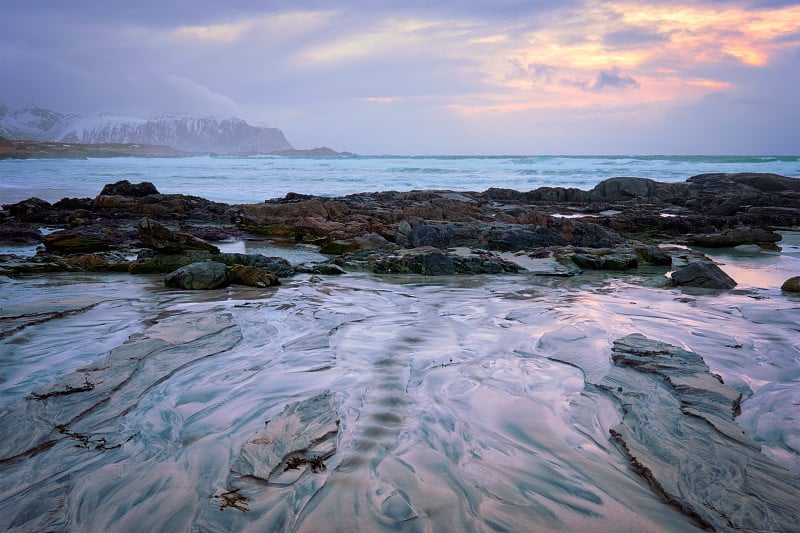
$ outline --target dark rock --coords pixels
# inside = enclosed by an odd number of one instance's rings
[[[697,261],[689,264],[672,272],[671,277],[673,283],[680,286],[694,287],[712,289],[731,289],[736,286],[736,282],[731,278],[714,263],[707,261]]]
[[[222,253],[214,257],[214,260],[222,262],[229,266],[236,265],[236,264],[261,268],[276,275],[277,277],[282,278],[291,277],[294,273],[294,269],[290,262],[283,258],[279,257],[265,256],[260,254]]]
[[[52,207],[51,204],[41,199],[33,197],[14,204],[3,204],[3,209],[7,211],[11,216],[21,221],[39,221],[43,211],[47,211]]]
[[[228,278],[231,283],[254,287],[266,287],[280,284],[277,276],[265,269],[257,267],[238,264],[234,264],[228,268]]]
[[[543,227],[534,227],[528,226],[520,227],[512,225],[492,225],[481,237],[481,244],[492,250],[509,251],[513,252],[523,250],[555,246],[566,245],[567,241],[555,230]]]
[[[719,233],[695,235],[688,237],[689,245],[713,248],[730,247],[746,244],[773,244],[781,240],[782,236],[778,233],[759,228],[737,228]]]
[[[209,252],[192,252],[181,254],[154,254],[152,250],[148,250],[144,253],[140,253],[136,260],[129,263],[128,272],[135,274],[145,274],[168,273],[172,272],[184,266],[201,261],[209,261],[212,257]]]
[[[675,196],[677,191],[676,186],[658,182],[647,178],[627,177],[615,177],[600,182],[590,191],[590,195],[597,200],[614,202],[623,201],[629,201],[635,199],[647,199],[665,201]]]
[[[576,265],[581,268],[597,270],[608,270],[621,271],[638,267],[638,260],[636,254],[628,252],[615,252],[610,250],[597,253],[575,253],[571,258]]]
[[[800,180],[770,173],[707,173],[688,178],[686,182],[691,188],[718,193],[736,190],[767,192],[800,191]]]
[[[144,216],[138,223],[138,228],[141,241],[144,246],[166,253],[177,253],[189,250],[205,250],[215,254],[219,253],[219,249],[215,246],[203,240],[183,232],[177,232],[170,230],[160,223]]]
[[[141,197],[155,194],[159,194],[159,192],[153,184],[149,182],[141,182],[136,184],[132,184],[126,180],[122,180],[112,184],[106,184],[99,195],[113,195],[133,197]]]
[[[478,253],[465,256],[446,253],[432,249],[416,249],[394,253],[382,251],[373,253],[354,261],[349,258],[342,259],[342,264],[362,270],[366,270],[379,274],[418,274],[426,276],[494,274],[507,272],[514,273],[524,270],[516,264],[487,253]]]
[[[0,242],[18,243],[25,244],[33,244],[43,242],[43,236],[39,229],[30,224],[24,223],[19,223],[9,222],[7,223],[0,223]]]
[[[656,246],[648,245],[635,247],[635,252],[640,260],[653,265],[664,266],[670,266],[672,263],[672,257]]]
[[[65,262],[79,270],[97,272],[125,272],[129,270],[130,261],[120,252],[103,252],[72,255],[65,258]]]
[[[188,289],[214,289],[227,286],[229,283],[226,264],[219,262],[198,262],[182,267],[166,276],[164,280],[165,285],[169,287]]]
[[[609,432],[632,467],[665,501],[675,506],[707,528],[716,531],[797,531],[797,511],[800,507],[800,481],[788,471],[777,465],[761,453],[758,443],[744,433],[734,420],[742,398],[741,393],[725,385],[720,377],[712,374],[700,355],[664,343],[648,339],[638,333],[615,341],[612,352],[613,366],[598,386],[619,403],[622,421]]]
[[[800,276],[796,276],[788,279],[782,284],[781,289],[782,291],[789,292],[800,293]]]
[[[735,214],[738,210],[738,206],[731,202],[727,201],[718,205],[710,210],[709,214],[716,216],[730,216]]]
[[[110,250],[115,243],[109,234],[101,231],[93,230],[83,228],[79,230],[70,229],[58,231],[45,236],[44,241],[45,248],[50,252],[63,254],[88,253],[98,252]]]

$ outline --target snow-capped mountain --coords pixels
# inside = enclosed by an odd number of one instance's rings
[[[0,103],[0,136],[9,139],[19,139],[41,141],[52,141],[55,134],[54,130],[60,125],[70,120],[78,117],[74,115],[67,115],[34,106],[18,109],[12,109]]]
[[[86,144],[116,143],[131,144],[166,145],[182,151],[219,154],[266,153],[293,148],[278,128],[251,125],[239,118],[221,119],[207,117],[200,118],[183,115],[166,115],[150,120],[111,114],[102,114],[92,118],[73,115],[66,115],[35,107],[12,111],[0,105],[0,135],[12,139],[24,139]]]

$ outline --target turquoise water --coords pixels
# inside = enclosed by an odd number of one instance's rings
[[[492,186],[527,191],[543,186],[573,187],[588,190],[604,179],[619,176],[634,176],[669,182],[681,182],[694,175],[710,172],[769,172],[800,178],[800,157],[680,156],[474,156],[407,157],[403,156],[362,157],[204,157],[185,158],[123,158],[76,160],[0,160],[0,203],[11,203],[35,196],[51,202],[67,197],[95,197],[105,184],[124,179],[134,182],[150,181],[163,193],[184,193],[233,204],[258,202],[271,198],[282,197],[289,192],[327,196],[338,196],[360,192],[392,190],[439,189],[484,191]]]

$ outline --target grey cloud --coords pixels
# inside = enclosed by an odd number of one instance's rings
[[[594,92],[600,92],[607,89],[623,89],[632,87],[637,89],[640,85],[639,82],[629,75],[622,72],[618,69],[613,69],[609,71],[603,70],[599,72],[591,88]]]
[[[644,44],[648,44],[662,42],[667,42],[670,38],[668,34],[663,33],[642,28],[630,28],[624,30],[608,33],[603,38],[603,42],[607,45],[615,47],[635,47]]]

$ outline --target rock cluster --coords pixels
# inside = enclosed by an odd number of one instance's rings
[[[121,181],[107,185],[95,199],[64,199],[53,204],[34,198],[4,206],[0,214],[0,238],[42,240],[47,251],[30,260],[9,257],[0,262],[0,272],[15,273],[63,270],[122,270],[166,273],[202,260],[262,267],[245,258],[220,259],[215,240],[251,237],[289,244],[315,244],[339,266],[381,273],[412,273],[435,275],[513,272],[525,268],[498,254],[509,253],[531,258],[551,257],[574,273],[583,270],[629,270],[645,265],[669,266],[672,258],[656,245],[672,241],[700,247],[730,247],[748,243],[775,249],[781,237],[774,228],[800,226],[800,180],[771,174],[704,174],[680,183],[667,184],[640,178],[622,177],[605,180],[589,191],[546,187],[527,192],[493,188],[483,192],[425,191],[363,193],[333,199],[290,193],[284,197],[255,204],[229,206],[182,194],[160,194],[152,184]],[[729,289],[730,282],[720,278],[713,282],[685,280],[678,272],[673,283]],[[130,255],[141,249],[136,260],[124,264],[112,252]],[[41,238],[36,225],[64,228]],[[266,268],[282,278],[294,271],[279,273]],[[466,254],[453,251],[462,248],[474,251]],[[339,271],[328,264],[320,269]]]

